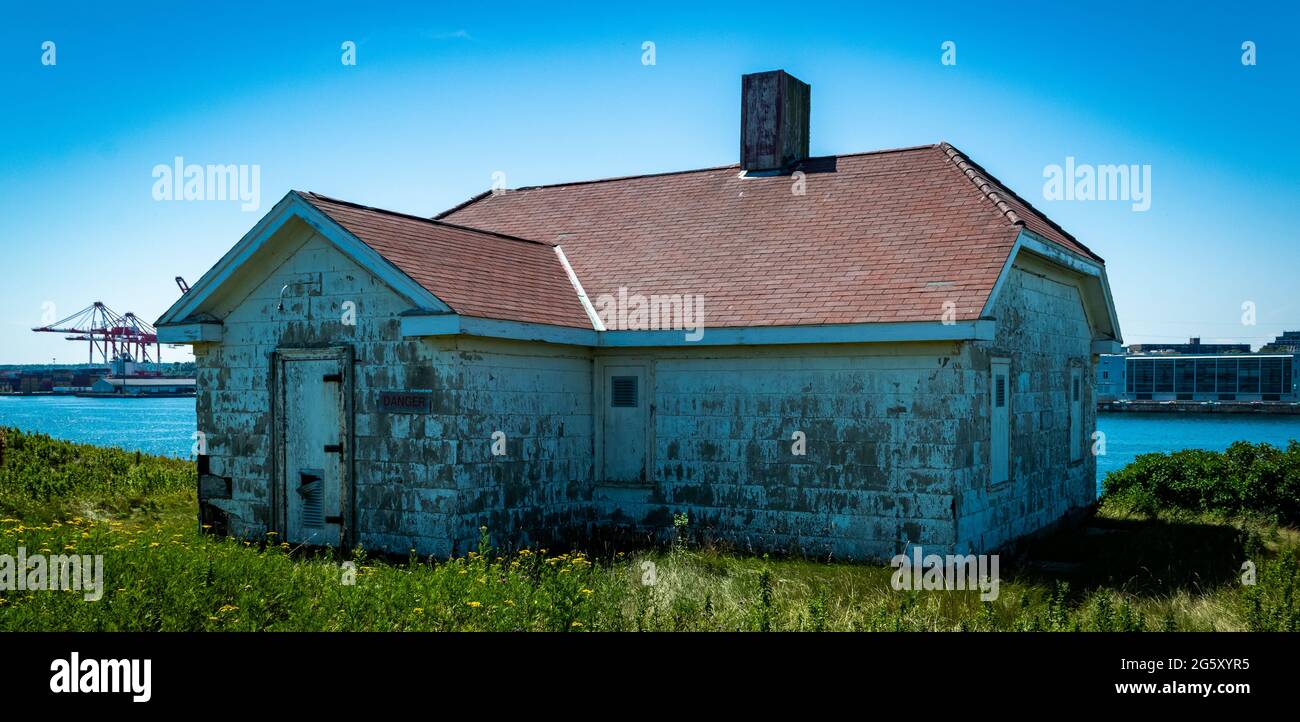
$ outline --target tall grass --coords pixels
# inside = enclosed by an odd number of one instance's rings
[[[982,602],[977,591],[894,592],[888,566],[746,556],[687,546],[690,519],[675,518],[676,541],[667,548],[593,560],[580,552],[533,550],[498,554],[486,529],[477,551],[459,559],[378,559],[361,549],[339,552],[295,549],[275,538],[240,540],[207,536],[195,528],[193,470],[184,462],[76,445],[9,431],[0,478],[0,553],[103,554],[105,587],[102,600],[87,603],[80,592],[0,591],[0,630],[521,630],[557,632],[623,630],[881,631],[946,630],[1039,631],[1300,630],[1297,555],[1300,533],[1267,520],[1206,518],[1181,512],[1143,519],[1143,512],[1112,499],[1099,515],[1109,534],[1067,533],[1029,548],[1029,558],[1092,560],[1078,573],[1044,573],[1030,563],[1004,564],[999,598]],[[1255,563],[1256,585],[1241,585],[1237,567],[1243,558]],[[1215,564],[1190,564],[1191,556],[1221,555]]]

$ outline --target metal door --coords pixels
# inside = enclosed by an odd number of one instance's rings
[[[606,366],[604,370],[603,449],[603,481],[626,483],[646,482],[646,454],[649,401],[647,392],[645,367],[640,365]]]
[[[286,541],[292,544],[337,545],[342,544],[344,495],[343,488],[346,477],[346,437],[345,406],[342,362],[337,358],[285,358],[281,366],[282,432],[281,497],[283,506]]]

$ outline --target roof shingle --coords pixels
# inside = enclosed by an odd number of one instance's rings
[[[552,245],[353,204],[305,192],[301,196],[453,309],[458,315],[585,328],[592,325]]]
[[[1020,223],[1071,252],[1101,260],[949,145],[941,145],[814,159],[803,163],[803,194],[792,175],[744,177],[736,165],[704,170],[535,187],[479,196],[438,216],[440,220],[561,245],[589,298],[626,289],[629,294],[701,294],[705,300],[705,327],[938,321],[951,301],[958,321],[978,318],[1020,230]]]
[[[592,325],[553,247],[561,246],[587,296],[683,294],[703,296],[705,327],[771,326],[939,321],[950,308],[958,321],[978,319],[1022,227],[1072,252],[1100,263],[1101,259],[948,143],[921,147],[810,159],[798,167],[804,175],[744,175],[736,165],[692,171],[533,187],[480,195],[430,220],[303,193],[307,200],[461,315],[591,329]]]

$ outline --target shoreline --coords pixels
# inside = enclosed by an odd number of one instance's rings
[[[1225,414],[1275,415],[1300,415],[1300,403],[1280,402],[1227,401],[1217,402],[1175,401],[1144,401],[1108,401],[1098,402],[1097,409],[1098,413],[1130,413]]]

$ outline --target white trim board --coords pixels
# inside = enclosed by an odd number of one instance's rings
[[[741,345],[784,345],[830,343],[913,342],[937,341],[994,340],[994,323],[988,319],[947,324],[936,322],[852,324],[813,326],[733,327],[706,329],[698,341],[686,341],[687,330],[652,331],[628,330],[598,332],[586,329],[486,319],[449,314],[412,314],[401,317],[401,332],[404,337],[472,335],[608,348]]]

